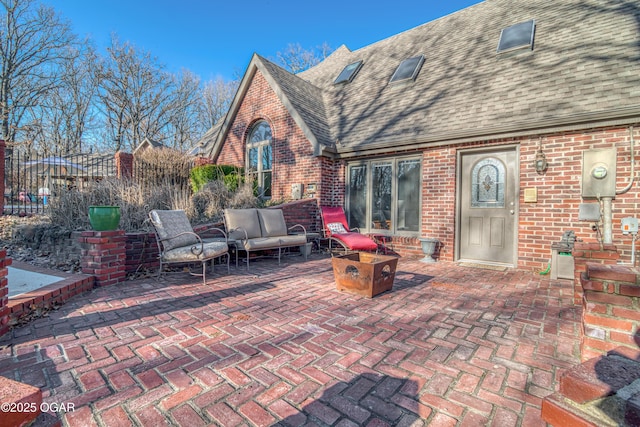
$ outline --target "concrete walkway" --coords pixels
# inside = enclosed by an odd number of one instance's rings
[[[562,371],[578,363],[580,308],[573,305],[572,282],[521,271],[496,271],[457,266],[451,263],[424,264],[416,260],[400,259],[393,291],[368,300],[336,291],[329,258],[314,254],[307,263],[299,257],[286,258],[280,267],[274,259],[252,262],[252,271],[217,269],[205,287],[199,279],[180,272],[158,281],[154,278],[127,282],[76,297],[48,317],[15,329],[0,340],[0,375],[43,388],[45,402],[57,411],[65,426],[179,425],[184,426],[360,425],[435,426],[544,426],[540,416],[541,398],[555,391]]]

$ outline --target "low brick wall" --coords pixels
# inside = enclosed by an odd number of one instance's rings
[[[2,249],[0,252],[0,336],[4,335],[9,330],[9,320],[10,310],[8,304],[8,282],[7,278],[8,274],[8,268],[11,264],[12,260],[6,256],[6,250]]]
[[[322,224],[320,210],[316,199],[302,199],[271,207],[275,209],[282,209],[287,226],[291,226],[295,224],[300,224],[305,227],[307,232],[322,232]]]
[[[66,278],[61,277],[61,280],[46,286],[12,297],[8,302],[10,320],[10,324],[20,323],[21,319],[27,317],[35,310],[41,310],[46,311],[64,303],[74,296],[90,291],[94,288],[94,276],[79,274],[59,273],[63,274]],[[45,269],[29,265],[23,265],[19,262],[15,262],[14,266],[21,269],[38,272],[44,274],[51,273]]]
[[[602,355],[615,348],[623,346],[637,350],[640,345],[640,274],[635,270],[625,266],[617,265],[603,265],[590,263],[586,267],[586,271],[581,277],[581,286],[584,292],[583,299],[581,350],[581,357],[583,361]]]
[[[126,233],[126,245],[125,252],[126,256],[125,267],[125,271],[126,275],[130,275],[147,270],[157,270],[159,267],[158,253],[159,253],[154,233],[139,232],[141,233]]]

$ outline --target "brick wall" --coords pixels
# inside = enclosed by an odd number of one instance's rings
[[[544,270],[551,256],[551,243],[559,241],[566,230],[574,230],[579,239],[589,242],[597,242],[597,235],[591,228],[591,223],[578,220],[579,204],[584,201],[581,196],[582,154],[584,150],[614,148],[618,149],[617,170],[617,188],[621,189],[628,183],[630,172],[630,137],[628,128],[622,127],[546,136],[541,139],[543,151],[549,164],[547,171],[539,175],[532,166],[540,142],[539,138],[509,139],[479,143],[468,143],[425,150],[423,154],[422,189],[422,236],[438,238],[442,242],[441,259],[454,260],[456,204],[457,154],[460,150],[471,148],[517,144],[520,152],[519,178],[520,184],[518,237],[518,267],[535,270]],[[627,216],[637,216],[640,211],[640,192],[637,182],[628,193],[616,196],[613,202],[613,240],[623,260],[630,260],[630,238],[623,236],[620,230],[620,219]],[[524,192],[525,188],[537,188],[538,200],[534,203],[524,203]],[[635,140],[640,139],[635,129]]]
[[[216,164],[225,164],[245,167],[245,143],[247,135],[252,125],[259,120],[266,120],[272,129],[273,177],[272,199],[277,200],[291,200],[291,184],[300,183],[305,184],[305,193],[307,184],[316,184],[316,192],[313,196],[307,193],[307,197],[319,197],[324,188],[332,190],[333,186],[325,186],[325,177],[321,175],[321,171],[333,173],[331,162],[314,156],[312,146],[260,72],[258,70],[233,122],[230,126],[230,131],[219,156],[216,160]],[[333,184],[332,176],[327,183]]]
[[[206,157],[198,157],[194,159],[194,164],[196,167],[201,166],[207,165],[209,164],[213,164],[213,160]]]
[[[2,215],[4,211],[4,194],[5,172],[5,149],[6,145],[4,140],[0,140],[0,180],[3,184],[3,196],[0,200],[0,215]]]
[[[121,282],[126,279],[125,264],[126,266],[126,237],[123,229],[113,231],[85,231],[81,233],[80,240],[82,248],[82,259],[81,263],[83,273],[95,276],[95,286],[106,286]]]
[[[425,151],[423,155],[422,170],[422,217],[421,224],[422,236],[439,239],[440,243],[439,254],[440,259],[450,260],[454,259],[456,200],[456,164],[457,160],[456,147],[443,147]],[[394,249],[400,250],[401,246],[394,243]],[[420,242],[416,240],[418,247]]]
[[[142,232],[137,233],[127,233],[125,239],[125,270],[126,276],[147,270],[157,270],[159,267],[158,253],[159,253],[154,233]]]
[[[10,310],[8,304],[8,282],[7,278],[8,274],[8,268],[11,264],[11,259],[7,257],[5,249],[0,249],[0,336],[4,335],[9,330],[9,320]]]
[[[302,199],[304,200],[295,201],[272,207],[275,208],[282,209],[286,224],[289,228],[295,224],[300,224],[305,227],[307,232],[321,232],[322,228],[321,223],[321,216],[317,200],[315,199]]]
[[[584,292],[583,303],[581,349],[581,357],[583,361],[605,354],[609,351],[621,346],[628,347],[636,350],[640,344],[640,275],[637,270],[625,266],[597,264],[589,263],[581,277],[581,284]]]
[[[582,156],[583,151],[590,149],[616,148],[618,152],[617,165],[617,188],[621,189],[628,183],[630,172],[630,137],[628,128],[622,127],[561,134],[542,138],[542,147],[549,164],[547,172],[542,175],[537,174],[532,166],[539,143],[539,138],[524,139],[520,141],[520,188],[538,188],[538,203],[525,203],[522,193],[520,199],[520,207],[519,256],[521,265],[542,268],[550,256],[549,242],[559,241],[564,230],[574,230],[577,236],[585,241],[593,242],[597,240],[596,233],[590,229],[591,223],[578,221],[579,204],[584,201],[581,197],[581,186]],[[640,205],[640,193],[637,183],[630,192],[617,196],[613,202],[613,243],[620,253],[620,258],[627,261],[630,259],[630,246],[631,240],[620,233],[620,219],[627,216],[638,216]],[[639,140],[637,128],[634,139]]]
[[[565,231],[574,230],[579,239],[593,243],[598,239],[590,224],[578,220],[579,205],[582,201],[581,192],[582,152],[589,149],[616,148],[618,152],[617,167],[617,188],[621,189],[629,182],[630,166],[630,135],[627,126],[576,132],[568,132],[551,135],[494,140],[423,149],[421,237],[432,237],[441,240],[439,259],[454,260],[455,252],[456,226],[457,155],[460,150],[487,146],[518,145],[520,157],[519,172],[520,189],[536,188],[538,196],[537,202],[524,203],[524,191],[520,191],[519,199],[518,250],[518,267],[537,271],[545,269],[551,257],[551,243],[559,241]],[[304,195],[318,199],[320,205],[344,206],[346,161],[313,157],[311,145],[259,71],[255,76],[234,120],[216,163],[244,166],[244,142],[251,125],[262,118],[268,121],[273,131],[273,199],[290,199],[291,183],[316,184],[317,193]],[[617,247],[623,260],[630,260],[630,240],[619,232],[621,217],[637,216],[640,209],[640,193],[637,182],[630,192],[616,196],[613,205],[613,242]],[[418,238],[394,237],[394,250],[403,255],[421,253]],[[545,174],[538,174],[532,166],[540,143],[549,165]],[[640,140],[640,132],[636,130],[636,139]],[[401,151],[392,154],[409,154]]]

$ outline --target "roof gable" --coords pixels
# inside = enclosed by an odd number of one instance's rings
[[[326,147],[332,145],[330,132],[325,112],[325,104],[322,91],[313,85],[297,76],[290,73],[278,66],[256,54],[254,54],[228,112],[224,119],[205,134],[201,143],[210,147],[209,152],[211,157],[215,159],[219,155],[222,145],[245,96],[251,85],[255,73],[259,70],[271,88],[278,97],[312,145],[314,154],[319,156]]]

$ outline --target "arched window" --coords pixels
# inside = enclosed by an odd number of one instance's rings
[[[246,147],[247,151],[246,160],[246,167],[247,175],[255,180],[258,188],[258,195],[262,198],[271,198],[272,170],[272,148],[271,144],[272,138],[272,132],[270,126],[266,121],[263,120],[256,123],[252,128],[248,136]]]

